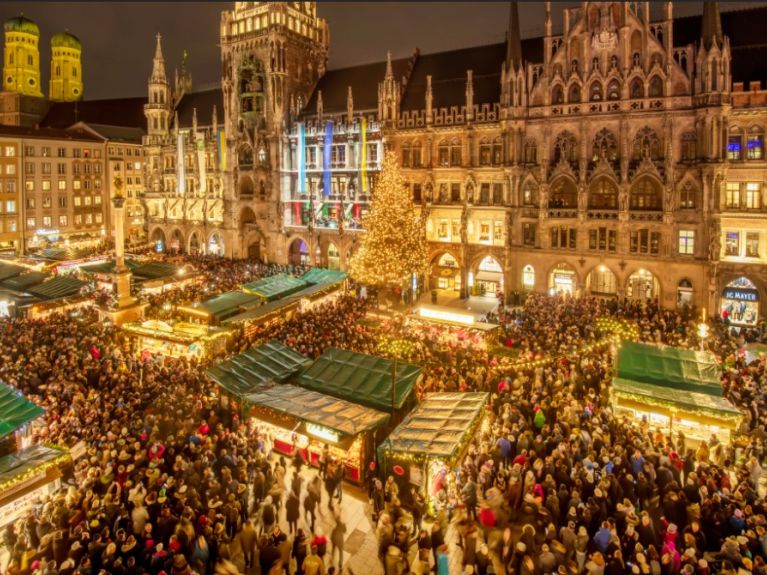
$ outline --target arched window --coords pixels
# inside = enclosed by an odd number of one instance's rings
[[[564,103],[564,93],[563,89],[561,85],[558,85],[553,88],[552,93],[552,99],[551,101],[552,105],[559,105]]]
[[[632,158],[635,160],[640,160],[645,157],[654,160],[661,158],[661,145],[659,137],[654,130],[646,126],[638,131],[633,141]]]
[[[601,83],[598,81],[594,81],[591,85],[589,91],[589,97],[590,101],[594,102],[603,100],[603,91]]]
[[[420,141],[415,141],[412,146],[411,157],[412,162],[411,163],[412,167],[417,168],[422,166],[422,149]]]
[[[569,103],[580,103],[581,99],[581,93],[580,86],[576,83],[571,86],[569,90],[568,99]]]
[[[762,160],[764,157],[764,134],[761,128],[756,126],[751,129],[746,138],[747,160]]]
[[[643,83],[641,79],[637,77],[632,80],[630,86],[630,97],[633,99],[640,99],[644,97],[644,88]]]
[[[404,168],[409,168],[411,165],[411,146],[409,142],[403,142],[401,149],[401,166]]]
[[[697,137],[695,132],[687,132],[682,135],[681,157],[682,161],[694,161],[697,155]]]
[[[589,198],[588,205],[590,209],[617,209],[618,205],[618,189],[611,181],[605,178],[601,178],[592,184],[589,190]]]
[[[492,161],[494,165],[499,165],[503,164],[503,144],[501,139],[502,138],[498,137],[493,140],[492,155]]]
[[[551,185],[551,192],[549,208],[577,208],[577,189],[575,183],[567,178],[561,178]]]
[[[687,182],[680,191],[680,209],[696,209],[696,191],[690,182]]]
[[[438,165],[442,167],[450,166],[450,146],[448,141],[444,140],[439,143],[438,148]]]
[[[577,142],[573,134],[568,131],[564,131],[559,134],[555,140],[553,160],[555,164],[561,161],[566,161],[568,162],[577,161]]]
[[[610,59],[610,69],[617,69],[618,67],[618,58],[616,55],[612,55]]]
[[[620,85],[617,79],[613,79],[608,83],[607,98],[609,100],[616,100],[620,99]]]
[[[660,77],[656,75],[652,77],[649,83],[649,97],[659,97],[663,96],[663,82]]]
[[[537,164],[537,145],[534,139],[529,139],[525,142],[524,155],[524,160],[526,164]]]
[[[534,290],[535,284],[535,272],[533,266],[527,265],[523,268],[522,275],[522,284],[524,289],[530,291]]]
[[[480,143],[480,147],[479,162],[480,166],[490,166],[492,161],[492,145],[489,139],[484,138]]]
[[[460,166],[462,162],[461,155],[461,143],[458,139],[453,139],[450,144],[450,166]]]
[[[538,201],[537,197],[536,188],[533,182],[528,182],[523,186],[522,197],[522,206],[537,206]]]
[[[630,196],[630,209],[644,211],[659,211],[663,209],[662,187],[656,182],[648,177],[644,177],[639,180],[632,186]]]
[[[601,158],[611,162],[617,160],[618,154],[618,149],[617,142],[613,134],[605,128],[604,128],[596,134],[592,149],[592,161],[597,161]]]

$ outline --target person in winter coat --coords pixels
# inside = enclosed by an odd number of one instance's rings
[[[301,572],[305,575],[325,575],[325,568],[323,560],[317,555],[317,546],[312,545],[310,555],[306,556],[301,565]]]
[[[343,571],[344,539],[345,541],[346,527],[339,514],[336,519],[336,524],[331,532],[330,539],[333,547],[331,559],[334,561],[335,557],[337,551],[339,556],[338,563],[338,571],[339,573]]]
[[[253,565],[258,536],[257,530],[250,519],[247,519],[240,533],[239,539],[243,554],[246,570]]]
[[[289,491],[285,505],[286,511],[286,519],[289,525],[290,533],[292,534],[296,532],[298,519],[300,518],[300,504],[299,495],[292,490]]]
[[[307,556],[308,549],[307,548],[307,539],[302,527],[297,530],[293,543],[292,556],[296,562],[296,571],[295,575],[304,575],[303,570],[303,564],[304,560]]]

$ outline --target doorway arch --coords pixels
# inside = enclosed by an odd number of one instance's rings
[[[169,248],[175,253],[183,253],[185,244],[183,233],[177,227],[173,232],[171,236]]]
[[[164,231],[160,228],[156,228],[152,233],[150,237],[150,241],[154,246],[154,248],[157,253],[161,253],[165,251],[167,246],[166,239]]]
[[[340,253],[338,248],[335,243],[332,242],[328,244],[327,251],[327,265],[328,269],[340,270]]]
[[[567,263],[563,262],[554,266],[549,275],[549,295],[566,295],[573,296],[577,295],[578,281],[577,273],[574,267]]]
[[[601,296],[615,296],[617,293],[617,277],[606,265],[600,265],[591,270],[586,279],[586,288],[592,295]]]
[[[461,291],[461,274],[459,261],[454,255],[448,252],[443,252],[432,258],[431,273],[431,288],[449,290],[459,292]]]
[[[218,232],[213,232],[210,236],[208,240],[207,249],[207,254],[223,257],[225,248],[223,239]]]
[[[295,238],[291,243],[289,247],[288,258],[288,263],[294,266],[307,265],[310,263],[308,246],[304,240],[300,238]]]
[[[201,246],[197,232],[193,232],[190,237],[188,251],[189,255],[198,255],[201,251]]]
[[[473,277],[469,276],[469,284],[473,289],[473,294],[476,295],[496,298],[499,293],[504,293],[504,279],[503,268],[499,261],[492,255],[486,255],[479,262],[476,273]]]
[[[654,274],[647,269],[641,268],[630,275],[626,284],[626,295],[629,299],[641,301],[655,298],[660,296],[660,285],[658,280]]]

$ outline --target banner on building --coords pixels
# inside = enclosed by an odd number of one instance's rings
[[[330,195],[332,178],[331,169],[332,150],[333,140],[333,121],[327,121],[325,128],[325,133],[323,155],[323,181],[324,185],[323,196],[326,197]]]
[[[196,143],[197,151],[198,168],[199,178],[199,185],[198,190],[201,195],[205,194],[207,191],[207,168],[204,138],[201,134],[198,134]]]
[[[298,175],[298,190],[299,194],[306,194],[306,167],[305,148],[306,144],[305,141],[305,128],[304,123],[298,123],[298,146],[297,153]]]

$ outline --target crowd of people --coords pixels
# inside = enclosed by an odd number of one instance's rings
[[[399,359],[423,365],[424,376],[416,391],[488,391],[487,423],[473,438],[465,456],[434,493],[421,493],[371,472],[368,485],[382,569],[388,575],[444,570],[438,559],[450,532],[458,538],[447,553],[458,556],[464,573],[551,574],[767,574],[767,502],[760,482],[767,406],[767,361],[762,357],[749,364],[742,350],[744,343],[765,337],[759,329],[738,332],[717,324],[706,344],[722,360],[724,393],[745,415],[739,449],[714,438],[698,445],[643,422],[633,422],[611,413],[608,394],[613,360],[609,346],[594,345],[607,337],[596,318],[619,318],[636,326],[639,340],[685,347],[699,347],[693,312],[664,310],[654,301],[637,302],[533,295],[520,308],[502,309],[488,318],[501,326],[498,346],[476,346],[471,338],[448,337],[398,316],[390,319],[370,318],[371,299],[348,295],[255,332],[241,347],[275,338],[313,359],[331,346],[377,355],[390,353],[381,341],[404,341]],[[86,454],[74,462],[74,481],[4,531],[8,574],[142,574],[241,573],[321,575],[343,567],[345,527],[327,469],[299,472],[302,462],[273,454],[271,435],[231,409],[205,374],[206,366],[187,359],[132,357],[122,333],[89,311],[75,318],[55,314],[44,320],[0,319],[0,379],[46,409],[44,424],[33,427],[33,441],[70,447],[83,441]],[[186,262],[209,278],[208,293],[219,293],[271,273],[304,271],[200,258]],[[322,534],[314,521],[319,510],[331,516],[332,532]],[[193,301],[202,295],[185,289],[171,295],[173,302]]]

